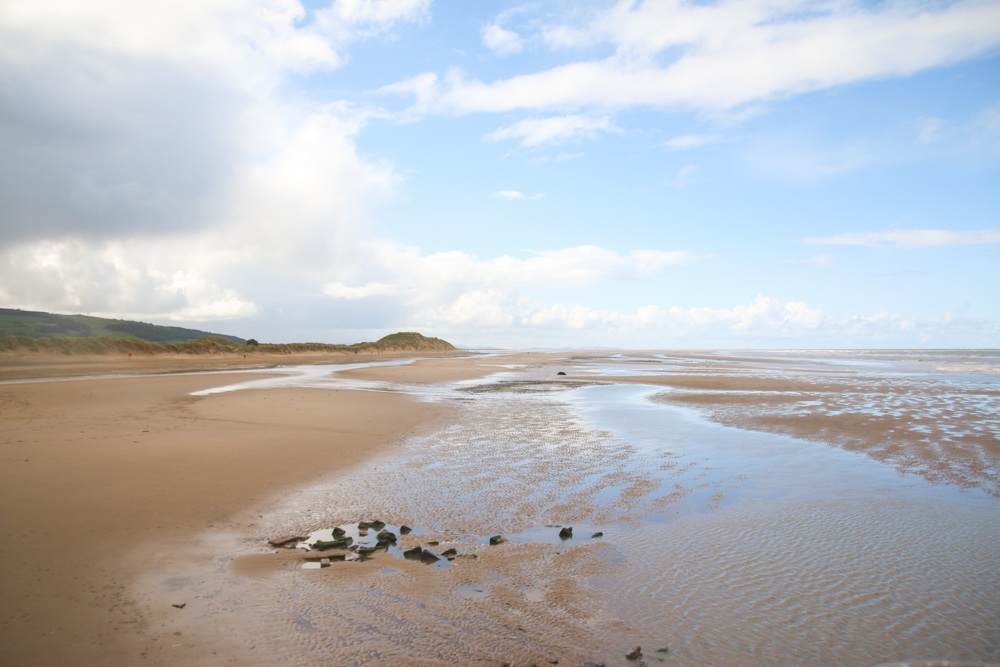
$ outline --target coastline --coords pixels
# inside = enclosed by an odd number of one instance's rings
[[[183,546],[201,534],[310,481],[392,451],[403,439],[447,422],[453,412],[447,405],[422,403],[406,394],[335,389],[279,388],[191,397],[191,392],[254,378],[256,374],[178,374],[0,385],[3,464],[0,468],[0,502],[5,546],[0,554],[5,583],[0,591],[0,654],[8,665],[79,665],[134,664],[167,642],[140,601],[131,596],[130,584],[155,557]],[[442,359],[424,364],[437,381],[448,376]],[[164,371],[160,365],[146,367],[148,373]],[[187,656],[199,663],[210,656]],[[196,370],[186,363],[177,372]],[[97,372],[116,372],[101,364]],[[48,369],[56,375],[66,367]]]

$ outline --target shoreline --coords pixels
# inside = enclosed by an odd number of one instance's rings
[[[446,352],[422,351],[388,352],[376,354],[313,353],[274,354],[258,353],[249,355],[224,353],[195,355],[183,354],[133,355],[69,355],[38,353],[0,353],[0,381],[63,379],[104,375],[125,376],[164,375],[195,372],[265,370],[294,365],[336,365],[388,360],[416,358],[442,359],[475,357],[475,352],[457,350]]]
[[[6,544],[0,554],[5,583],[0,592],[0,654],[8,665],[133,664],[152,655],[173,638],[157,614],[151,614],[131,592],[130,583],[174,548],[179,555],[206,530],[224,526],[310,482],[391,452],[410,436],[440,427],[453,416],[451,406],[423,402],[401,393],[289,387],[189,396],[196,391],[254,378],[254,374],[179,374],[193,369],[175,369],[177,373],[132,375],[108,380],[44,381],[0,386],[3,464],[0,468],[0,523]],[[431,373],[435,382],[447,377],[448,359],[434,359],[410,373]],[[212,658],[195,651],[187,657],[200,665]],[[153,660],[181,661],[180,654]],[[472,370],[463,367],[459,380],[469,377]]]

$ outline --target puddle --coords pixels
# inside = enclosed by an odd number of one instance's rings
[[[421,359],[412,358],[375,362],[349,364],[302,365],[252,371],[258,373],[267,372],[280,373],[280,376],[259,379],[211,388],[191,393],[194,397],[250,389],[261,389],[285,387],[322,386],[339,387],[349,383],[364,388],[376,388],[388,384],[383,383],[347,380],[336,376],[337,372],[381,366],[394,366],[411,364]]]
[[[302,565],[302,569],[316,569],[335,565],[340,562],[359,562],[380,553],[385,553],[398,558],[421,562],[432,567],[446,569],[452,567],[451,561],[460,555],[456,546],[443,545],[437,540],[420,541],[420,533],[405,525],[393,525],[378,521],[343,524],[310,532],[304,539],[289,543],[281,548],[304,550],[309,559],[321,559],[322,563],[308,562]]]

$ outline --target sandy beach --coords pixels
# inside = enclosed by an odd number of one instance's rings
[[[264,375],[148,375],[121,378],[0,385],[2,460],[0,483],[4,545],[0,557],[4,583],[0,589],[0,654],[4,665],[133,665],[174,636],[159,630],[127,588],[142,563],[191,539],[196,535],[285,490],[383,453],[414,433],[440,423],[449,413],[447,406],[422,404],[402,394],[328,390],[288,389],[191,397],[190,392]],[[213,363],[177,363],[173,360],[149,360],[143,371],[186,370]],[[129,362],[102,366],[100,360],[74,364],[82,374],[120,372]],[[430,379],[448,378],[447,360],[423,364]],[[64,373],[65,364],[33,368],[38,377]],[[459,378],[471,377],[467,365],[460,361]]]
[[[106,375],[136,375],[234,370],[270,369],[295,365],[342,364],[412,358],[413,353],[393,352],[358,354],[325,353],[255,354],[232,354],[228,353],[193,355],[187,354],[136,354],[130,357],[124,354],[92,355],[67,355],[43,353],[20,353],[0,352],[0,381]],[[420,357],[440,358],[463,357],[465,353],[457,352],[421,352]]]
[[[934,657],[985,661],[1000,652],[999,582],[988,554],[997,548],[997,390],[990,376],[954,382],[949,375],[896,376],[809,359],[697,354],[520,353],[422,359],[404,364],[326,370],[297,381],[296,368],[231,372],[241,361],[226,359],[216,373],[185,374],[193,365],[150,359],[143,375],[56,380],[65,365],[10,366],[15,379],[34,372],[38,381],[0,384],[2,548],[0,654],[4,665],[247,664],[442,665],[633,663],[625,653],[642,645],[647,664],[710,665],[741,658],[747,664],[862,664]],[[399,548],[455,549],[459,558],[432,566],[386,553],[314,572],[300,571],[318,552],[270,547],[267,540],[374,518],[415,527]],[[93,361],[77,360],[74,371],[86,375],[121,373]],[[575,527],[572,540],[558,537],[563,526]],[[240,390],[203,393],[235,384]]]

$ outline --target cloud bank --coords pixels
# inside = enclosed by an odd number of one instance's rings
[[[239,318],[261,311],[253,295],[242,292],[253,266],[281,275],[325,274],[332,265],[351,265],[350,247],[369,222],[375,203],[391,196],[396,178],[387,167],[358,158],[353,140],[369,113],[340,103],[322,104],[284,99],[277,90],[285,77],[339,67],[346,61],[349,44],[386,33],[398,22],[420,19],[429,4],[425,0],[342,2],[309,13],[294,0],[229,1],[164,5],[112,1],[80,3],[11,1],[0,5],[0,154],[0,299],[12,306],[187,320]]]
[[[467,77],[462,71],[454,68],[441,77],[431,71],[380,89],[384,93],[405,93],[415,97],[412,113],[460,113],[593,108],[610,110],[636,106],[693,108],[716,111],[865,80],[908,75],[986,53],[1000,44],[1000,5],[972,0],[949,3],[896,3],[872,5],[862,3],[750,0],[728,0],[711,4],[667,0],[622,0],[579,25],[554,24],[543,27],[544,42],[552,49],[566,51],[608,44],[615,52],[602,60],[580,60],[541,71],[487,82]]]

